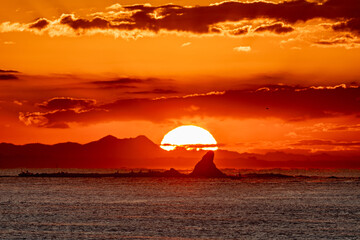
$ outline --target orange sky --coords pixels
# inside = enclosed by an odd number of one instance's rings
[[[360,55],[360,3],[355,0],[304,1],[290,2],[234,2],[198,1],[191,4],[187,1],[172,1],[173,5],[167,5],[168,1],[121,1],[121,6],[118,1],[16,0],[3,3],[0,12],[0,141],[20,144],[32,142],[53,143],[67,141],[88,142],[110,134],[120,138],[145,135],[158,144],[167,132],[181,124],[194,124],[209,130],[224,149],[255,152],[276,150],[297,151],[317,151],[360,150],[360,96],[358,63]]]

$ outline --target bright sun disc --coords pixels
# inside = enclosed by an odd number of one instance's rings
[[[200,127],[192,125],[185,125],[176,128],[167,133],[164,137],[161,143],[160,147],[163,149],[168,151],[176,149],[176,147],[183,147],[189,150],[194,150],[192,149],[201,150],[216,150],[218,149],[216,140],[214,138],[208,131]]]

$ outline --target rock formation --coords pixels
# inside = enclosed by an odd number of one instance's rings
[[[227,175],[221,172],[216,166],[213,161],[214,157],[214,152],[209,150],[195,166],[194,170],[188,175],[191,177],[211,178],[223,178],[227,177]]]

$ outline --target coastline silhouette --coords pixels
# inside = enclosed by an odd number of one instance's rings
[[[34,143],[22,145],[16,145],[9,143],[0,143],[0,169],[13,168],[21,168],[25,169],[38,168],[48,168],[67,169],[65,168],[98,169],[103,168],[118,169],[122,168],[129,169],[138,169],[142,168],[153,169],[167,169],[171,168],[180,169],[189,169],[193,167],[195,162],[203,156],[207,152],[204,150],[197,151],[195,150],[189,151],[184,148],[178,148],[172,151],[168,151],[164,150],[145,136],[141,135],[137,137],[120,139],[110,135],[95,141],[83,144],[68,142],[49,145],[38,143]],[[242,153],[220,149],[216,151],[217,164],[221,168],[243,169],[284,168],[300,168],[307,169],[311,168],[322,169],[325,165],[327,169],[360,169],[360,165],[359,156],[355,154],[351,155],[324,152],[305,154],[298,154],[276,151],[263,154],[253,153]]]
[[[51,173],[33,173],[26,171],[22,172],[17,176],[22,177],[96,177],[156,177],[179,178],[187,177],[198,178],[222,178],[235,177],[233,176],[229,176],[220,171],[213,162],[214,158],[214,152],[209,150],[195,166],[193,171],[189,174],[185,174],[181,173],[173,168],[169,170],[163,172],[151,170],[147,172],[143,172],[141,171],[136,173],[132,171],[128,173],[121,173],[117,172],[113,173],[69,173],[65,172]]]
[[[333,176],[327,177],[316,176],[290,175],[275,173],[252,173],[231,175],[227,175],[217,168],[214,162],[214,151],[208,151],[202,158],[195,166],[191,173],[187,174],[182,173],[173,168],[165,171],[152,170],[135,172],[132,169],[130,172],[122,173],[118,172],[112,173],[70,173],[66,172],[48,173],[34,173],[27,171],[23,171],[17,175],[20,177],[38,177],[61,178],[102,178],[106,177],[123,178],[217,178],[240,179],[310,179],[321,179],[325,178],[330,179],[355,179],[350,177],[337,177]]]

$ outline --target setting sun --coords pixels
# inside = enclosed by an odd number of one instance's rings
[[[189,150],[194,150],[192,149],[201,150],[216,150],[218,149],[216,140],[211,134],[210,132],[200,127],[192,125],[185,125],[176,128],[167,133],[164,137],[161,143],[161,148],[165,150],[170,151],[176,149],[176,147],[183,147]]]
[[[280,239],[360,239],[360,70],[360,0],[41,0],[2,0],[0,10],[0,212],[0,239],[188,239]]]

